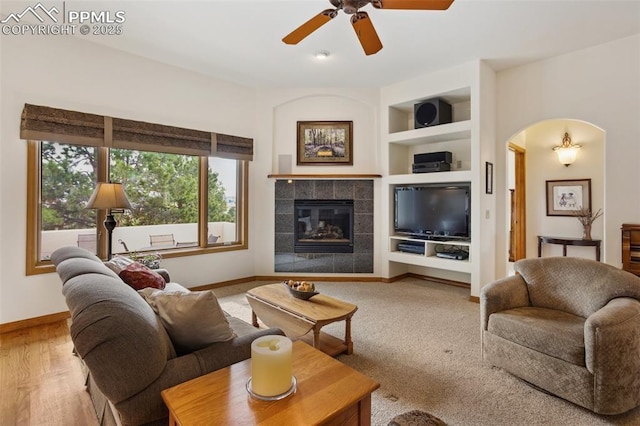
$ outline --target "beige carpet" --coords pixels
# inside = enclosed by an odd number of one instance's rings
[[[469,290],[415,279],[407,279],[393,284],[348,282],[332,283],[317,282],[316,287],[321,292],[356,304],[360,307],[353,318],[352,329],[354,355],[341,355],[338,359],[378,381],[382,385],[372,396],[372,424],[384,426],[396,415],[413,410],[421,410],[437,416],[449,425],[609,425],[640,425],[640,408],[619,416],[599,416],[563,400],[538,391],[500,369],[485,364],[481,359],[480,342],[479,305],[469,301]],[[225,310],[247,321],[251,318],[250,309],[244,297],[244,290],[265,282],[254,282],[215,290]],[[322,330],[340,337],[344,335],[344,324],[330,324]]]

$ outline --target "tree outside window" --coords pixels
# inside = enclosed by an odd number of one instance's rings
[[[173,248],[202,246],[198,239],[199,199],[200,195],[199,178],[200,157],[186,155],[118,149],[109,149],[109,177],[112,182],[121,182],[134,209],[117,216],[118,226],[114,232],[114,253],[157,249],[150,246],[149,236],[153,234],[174,234],[176,243]],[[41,240],[39,255],[40,260],[46,259],[53,250],[64,245],[76,245],[77,234],[93,234],[104,229],[102,224],[97,224],[96,211],[84,208],[94,189],[98,174],[97,149],[92,147],[41,142],[40,222]],[[208,161],[207,195],[208,199],[207,223],[208,244],[233,243],[238,241],[236,198],[238,194],[238,169],[240,161],[211,157]]]

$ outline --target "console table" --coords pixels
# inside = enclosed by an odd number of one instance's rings
[[[538,236],[538,257],[542,257],[542,243],[551,244],[563,245],[563,256],[567,256],[567,245],[576,246],[588,246],[595,247],[595,256],[597,261],[600,261],[601,253],[601,240],[597,239],[590,240],[586,240],[579,238],[556,237],[550,236]]]

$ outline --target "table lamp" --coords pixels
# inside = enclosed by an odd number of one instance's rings
[[[133,209],[125,193],[121,183],[102,182],[98,182],[97,186],[87,204],[86,208],[91,209],[107,209],[107,214],[104,223],[104,225],[108,233],[108,245],[107,260],[110,260],[112,256],[112,233],[117,223],[112,213],[123,213],[125,209]]]

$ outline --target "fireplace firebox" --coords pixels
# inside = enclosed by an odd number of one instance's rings
[[[353,221],[354,213],[353,200],[301,200],[295,199],[294,203],[295,215],[294,213],[295,228],[294,252],[299,253],[353,253]]]

